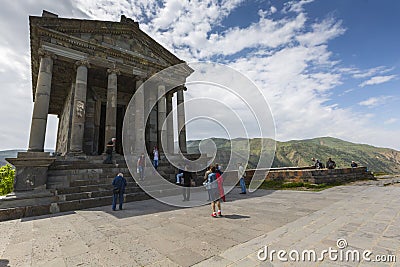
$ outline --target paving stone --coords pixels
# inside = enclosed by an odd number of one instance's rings
[[[30,265],[35,266],[105,266],[114,265],[117,261],[119,266],[188,266],[192,265],[203,266],[290,266],[290,263],[259,261],[257,257],[257,251],[267,244],[270,249],[300,250],[313,249],[320,251],[329,247],[336,248],[337,238],[345,238],[348,243],[348,249],[373,249],[374,254],[399,254],[400,240],[400,205],[396,205],[400,187],[341,186],[320,192],[270,191],[257,191],[256,195],[239,196],[237,188],[229,196],[230,201],[223,204],[224,217],[215,219],[210,217],[210,207],[206,206],[184,209],[177,209],[158,202],[154,200],[126,203],[124,211],[112,212],[110,205],[72,212],[4,222],[0,222],[0,258],[7,261],[10,266]],[[319,263],[308,262],[296,264],[296,266],[346,266],[343,262],[326,262]],[[376,266],[363,262],[361,266]],[[394,264],[384,264],[381,266],[389,266]]]

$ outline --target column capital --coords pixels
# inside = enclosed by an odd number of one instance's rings
[[[88,59],[81,59],[83,60],[79,60],[75,62],[75,64],[77,67],[82,66],[87,66],[85,67],[90,68],[90,63]]]
[[[44,57],[49,57],[54,60],[55,59],[58,57],[53,53],[44,49],[45,48],[39,48],[38,50],[38,54],[41,58]]]
[[[111,74],[114,73],[118,75],[120,75],[121,72],[119,68],[118,69],[115,65],[107,69],[107,73]]]

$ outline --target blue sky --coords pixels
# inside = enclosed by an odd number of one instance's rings
[[[257,0],[253,1],[231,0],[217,1],[211,0],[199,1],[167,0],[163,1],[139,0],[132,1],[128,0],[113,1],[101,0],[68,0],[52,1],[48,0],[28,1],[17,0],[4,2],[0,23],[1,36],[0,45],[0,79],[2,83],[0,108],[1,114],[0,123],[11,127],[0,128],[1,149],[23,148],[27,146],[32,108],[30,77],[28,15],[40,15],[43,8],[65,17],[119,21],[120,15],[124,14],[140,23],[140,28],[182,59],[188,61],[210,61],[222,63],[232,67],[252,79],[264,94],[274,116],[276,127],[276,138],[281,141],[326,136],[331,136],[354,142],[400,149],[399,87],[400,47],[400,2],[395,0],[269,1]],[[218,136],[218,133],[205,132],[194,126],[188,128],[188,139],[204,138],[208,136]],[[54,147],[56,120],[50,118],[46,147]],[[187,90],[186,100],[209,95],[208,91]],[[228,101],[222,92],[211,92],[222,101]],[[17,109],[12,114],[8,112],[11,108]]]

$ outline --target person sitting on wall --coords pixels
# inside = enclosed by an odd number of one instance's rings
[[[336,164],[335,161],[333,161],[330,157],[326,163],[326,166],[328,169],[332,169],[336,168]]]
[[[105,160],[102,162],[105,164],[112,164],[112,156],[115,146],[116,138],[112,138],[107,144],[106,147],[106,151],[105,151],[107,156]]]
[[[351,167],[353,168],[357,168],[358,166],[358,164],[354,161],[351,162]]]
[[[317,159],[314,158],[314,157],[311,159],[314,163],[314,165],[316,169],[322,169],[324,167],[322,163]]]

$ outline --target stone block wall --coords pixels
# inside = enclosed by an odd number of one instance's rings
[[[334,169],[330,170],[328,169],[324,169],[318,170],[311,167],[300,167],[298,168],[286,168],[258,170],[259,171],[258,175],[262,175],[266,181],[298,182],[306,182],[314,184],[330,184],[351,182],[353,181],[369,179],[374,179],[374,176],[368,171],[366,167],[348,168]],[[246,183],[249,184],[254,175],[255,170],[246,170]],[[231,171],[225,173],[226,177],[232,178],[233,176],[237,177],[237,171]]]

